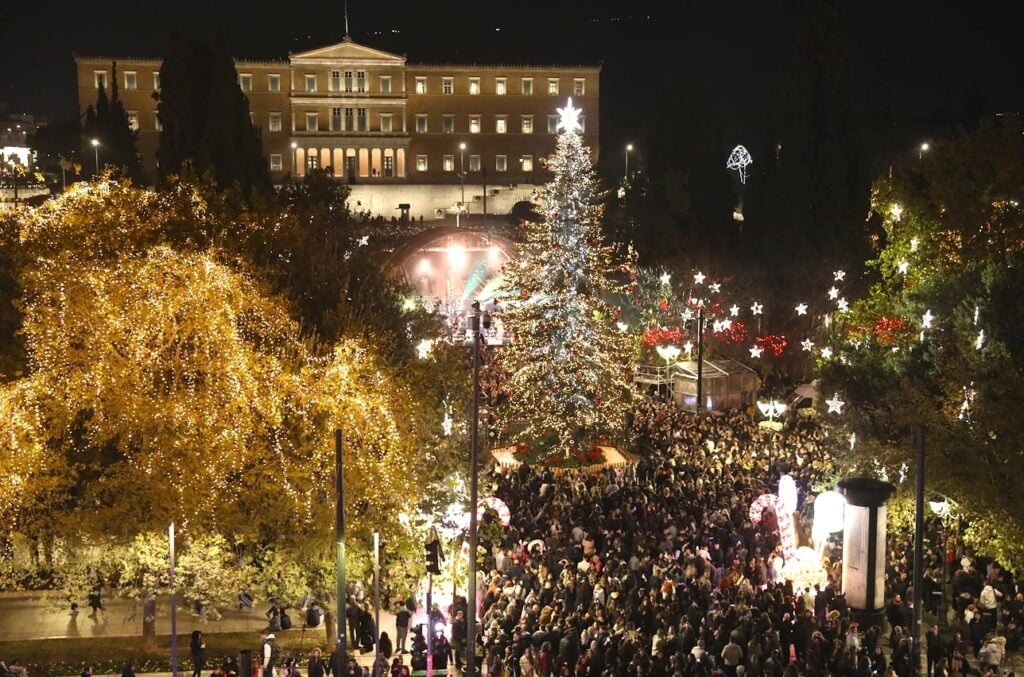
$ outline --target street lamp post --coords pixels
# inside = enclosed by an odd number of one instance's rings
[[[629,154],[633,151],[634,147],[632,143],[627,143],[625,147],[625,151],[624,182],[628,182],[629,172]]]
[[[290,144],[292,152],[292,175],[298,176],[297,150],[298,146],[297,142],[294,141]]]
[[[93,138],[90,142],[94,149],[95,167],[95,172],[98,177],[99,171],[98,148],[100,144],[99,140],[97,138]]]
[[[478,532],[478,474],[479,405],[480,397],[479,381],[481,329],[489,329],[491,321],[489,313],[481,312],[479,301],[474,301],[468,323],[472,336],[472,418],[470,454],[470,491],[469,560],[468,590],[466,628],[467,632],[466,644],[467,658],[465,675],[474,675],[477,595],[476,587]]]
[[[774,399],[769,401],[759,400],[757,403],[758,408],[764,416],[768,418],[770,424],[773,430],[775,429],[774,423],[776,417],[781,417],[787,409],[787,405]],[[769,443],[767,450],[767,461],[769,477],[769,483],[771,474],[772,462],[771,456],[772,450],[772,443]]]
[[[928,151],[930,148],[930,144],[924,141],[919,147],[919,161],[923,159],[923,153]]]
[[[464,158],[464,152],[466,148],[465,142],[461,142],[459,145],[460,154],[460,171],[461,193],[461,197],[457,213],[457,228],[460,224],[460,216],[465,203],[465,181]]]

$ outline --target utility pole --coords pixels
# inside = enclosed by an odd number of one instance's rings
[[[703,373],[704,351],[704,306],[702,301],[698,307],[697,326],[697,367],[696,390],[696,412],[698,415],[703,413]]]
[[[336,480],[336,518],[335,525],[337,554],[336,567],[336,609],[338,633],[338,646],[343,662],[346,658],[346,615],[345,548],[345,530],[343,472],[343,438],[341,429],[335,429]]]

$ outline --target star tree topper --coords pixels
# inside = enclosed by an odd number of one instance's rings
[[[582,113],[582,109],[574,108],[570,96],[565,107],[556,109],[560,117],[556,129],[564,130],[567,132],[582,131],[582,126],[579,121],[580,114]]]

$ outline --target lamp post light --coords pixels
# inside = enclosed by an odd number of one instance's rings
[[[946,590],[948,570],[947,554],[949,547],[949,532],[951,512],[951,505],[948,498],[942,496],[942,500],[932,500],[928,501],[929,506],[933,513],[939,517],[943,526],[943,533],[941,557],[942,561],[942,581],[938,592],[940,596],[939,601],[935,608],[943,613],[936,614],[942,619],[946,619]]]
[[[632,143],[627,143],[625,147],[625,151],[624,155],[625,159],[624,170],[624,182],[628,182],[629,172],[629,154],[633,151],[634,147]]]
[[[667,345],[663,346],[657,346],[656,351],[660,357],[666,361],[666,371],[665,380],[667,387],[669,396],[673,396],[673,384],[671,380],[671,367],[675,359],[679,357],[681,350],[678,346],[672,345]]]
[[[926,142],[922,142],[919,147],[919,161],[923,159],[923,154],[930,149],[930,144]]]
[[[460,167],[461,197],[457,212],[457,228],[460,224],[460,216],[465,203],[465,180],[464,157],[464,152],[466,149],[466,143],[464,142],[459,143]]]
[[[95,172],[98,177],[99,171],[98,149],[100,145],[100,141],[96,138],[92,138],[90,142],[94,149],[95,168]]]
[[[777,400],[773,399],[769,401],[761,400],[757,401],[757,405],[762,414],[769,419],[769,427],[774,430],[778,429],[775,418],[783,415],[788,408],[786,404]],[[767,456],[769,479],[770,479],[772,464],[771,454],[772,450],[772,444],[769,444],[767,451]]]
[[[296,141],[292,141],[290,145],[292,152],[292,171],[293,175],[298,176],[297,155],[297,151],[298,145]]]

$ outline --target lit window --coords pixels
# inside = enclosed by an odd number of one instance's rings
[[[271,132],[278,132],[282,131],[282,114],[279,112],[273,112],[269,114],[268,129]]]
[[[469,133],[474,134],[480,133],[481,129],[481,115],[469,115]]]
[[[505,134],[507,131],[507,116],[497,116],[495,122],[495,132],[499,134]]]
[[[533,134],[533,115],[524,115],[521,119],[521,132],[524,134]]]
[[[353,88],[353,71],[344,71],[344,92],[348,93],[352,92]]]
[[[366,71],[361,70],[356,72],[356,76],[357,92],[362,93],[366,91]]]
[[[383,94],[390,94],[392,91],[392,76],[381,76],[380,81],[380,92]]]
[[[507,92],[507,78],[495,78],[495,95],[505,95]]]
[[[501,172],[507,171],[507,155],[497,155],[495,159],[495,167],[496,171]]]
[[[283,160],[281,154],[270,154],[270,171],[282,171],[283,167]]]
[[[522,78],[522,95],[533,95],[533,78]]]
[[[281,77],[280,74],[270,74],[267,76],[268,92],[279,92],[280,90]]]
[[[469,79],[469,95],[476,95],[480,94],[480,77],[474,77]]]
[[[252,92],[252,74],[239,74],[239,86],[243,92]]]
[[[558,134],[558,115],[547,115],[547,132],[550,134]]]
[[[305,91],[308,93],[315,93],[317,90],[317,76],[314,74],[306,74],[305,77]]]
[[[454,159],[454,155],[443,155],[443,164],[442,169],[446,172],[450,172],[454,171],[455,166]]]
[[[330,131],[342,131],[342,111],[341,107],[332,107],[330,110]]]
[[[556,78],[552,78],[548,80],[548,84],[547,93],[550,95],[559,95],[559,80]]]
[[[318,131],[318,113],[312,112],[314,113],[306,113],[305,115],[306,131],[310,131],[313,132]]]
[[[393,126],[393,118],[392,114],[389,113],[385,114],[380,114],[380,131],[383,133],[388,133],[392,132]]]
[[[341,92],[341,71],[337,70],[330,71],[329,92]]]
[[[453,94],[454,86],[454,79],[450,77],[442,78],[442,93],[446,95]]]
[[[362,131],[368,131],[367,112],[367,108],[356,108],[357,130]]]
[[[136,72],[125,72],[125,91],[132,91],[137,89],[137,76]]]
[[[140,126],[140,117],[138,112],[134,111],[128,111],[127,113],[128,125],[129,129],[134,132],[139,130]]]
[[[415,77],[415,94],[427,94],[427,81],[426,77]]]
[[[319,154],[312,152],[307,155],[307,166],[309,170],[316,170],[320,168],[320,161]]]
[[[383,158],[383,176],[388,177],[394,177],[394,157],[390,155],[385,155]]]
[[[153,74],[153,88],[156,92],[160,90],[160,72],[156,70]]]
[[[574,79],[574,88],[573,92],[574,96],[581,96],[585,95],[585,79],[579,78]]]
[[[350,107],[346,107],[344,111],[344,125],[343,129],[348,130],[354,130],[354,110]]]
[[[417,114],[415,120],[415,129],[417,133],[427,133],[428,129],[428,116],[425,114]]]
[[[530,155],[525,155],[520,158],[521,168],[523,172],[529,172],[533,170],[533,157]]]
[[[106,89],[107,85],[107,75],[106,71],[94,71],[94,82],[96,89]]]
[[[481,159],[480,155],[470,155],[469,162],[469,171],[474,172],[479,172],[481,167]]]
[[[428,162],[427,155],[416,155],[416,170],[421,172],[425,172],[428,168]]]
[[[442,116],[442,129],[443,133],[449,134],[454,133],[454,115],[446,114]]]

